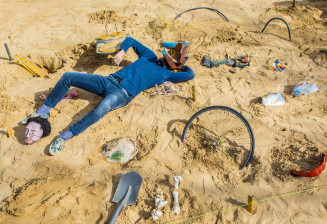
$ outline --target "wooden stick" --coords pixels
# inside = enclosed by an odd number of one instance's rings
[[[248,196],[248,203],[247,208],[248,212],[253,213],[253,206],[254,200],[254,196]]]
[[[196,100],[195,87],[196,86],[192,86],[192,99],[194,103]]]
[[[296,0],[293,0],[292,7],[295,8],[296,4]]]

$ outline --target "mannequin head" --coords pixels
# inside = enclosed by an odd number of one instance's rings
[[[40,117],[36,117],[32,118],[29,118],[27,122],[27,125],[25,131],[25,143],[28,144],[32,144],[38,141],[43,137],[45,137],[49,135],[51,131],[51,126],[48,120]]]

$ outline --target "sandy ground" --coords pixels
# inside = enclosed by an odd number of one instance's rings
[[[304,79],[314,79],[322,89],[326,88],[327,54],[319,51],[327,48],[327,1],[298,1],[295,10],[290,9],[291,1],[235,0],[188,1],[134,0],[109,1],[63,0],[52,1],[30,0],[0,0],[0,44],[7,42],[13,55],[17,54],[25,58],[40,70],[44,77],[32,77],[28,71],[16,64],[9,64],[4,46],[0,48],[0,144],[1,148],[0,185],[0,223],[105,223],[110,220],[117,206],[111,201],[122,174],[134,170],[144,178],[136,204],[123,210],[115,223],[154,223],[151,217],[151,211],[154,207],[154,193],[156,188],[162,189],[168,203],[162,210],[164,214],[157,223],[327,223],[327,170],[323,171],[318,178],[291,177],[290,170],[310,170],[319,165],[321,153],[326,152],[327,98],[325,91],[293,97],[292,90],[297,83]],[[33,145],[24,144],[25,127],[19,122],[44,103],[38,96],[48,93],[65,71],[77,71],[105,75],[112,74],[138,58],[132,49],[128,51],[121,66],[113,66],[112,55],[99,56],[95,52],[95,39],[105,33],[105,21],[115,21],[119,30],[127,33],[153,50],[161,58],[162,41],[188,40],[190,44],[189,59],[187,63],[196,73],[195,79],[175,85],[184,89],[173,96],[153,95],[154,88],[144,91],[125,107],[111,112],[80,135],[69,140],[61,153],[56,156],[49,156],[48,149],[52,141],[96,106],[102,98],[82,90],[78,98],[59,104],[51,112],[52,133]],[[182,131],[188,119],[202,108],[216,105],[228,106],[241,113],[248,121],[253,129],[255,140],[255,153],[248,168],[238,169],[249,153],[237,144],[225,151],[217,150],[209,144],[204,131],[208,123],[191,128],[183,145],[181,139]],[[127,164],[108,163],[101,154],[103,144],[117,137],[132,138],[137,142],[138,154]],[[231,57],[247,54],[251,57],[251,66],[243,69],[235,68],[236,73],[228,72],[231,68],[225,65],[213,68],[207,68],[201,65],[202,56],[207,55],[214,59],[223,59],[226,53]],[[273,107],[264,106],[258,99],[267,93],[282,92],[286,99],[286,105]],[[178,191],[181,211],[179,215],[172,214],[173,198],[171,193],[173,186],[172,177],[181,174],[183,180]],[[203,9],[186,13],[174,21],[174,17],[183,11],[195,7],[211,7],[223,13],[231,22],[226,22],[216,13]],[[260,33],[267,21],[274,17],[282,17],[290,26],[292,38],[290,43],[285,23],[276,20],[269,25],[265,32]],[[245,207],[248,195],[255,195],[254,214],[249,213]],[[271,65],[278,58],[287,68],[282,72],[273,72]],[[8,125],[14,129],[14,135],[8,138],[6,132]],[[192,101],[192,85],[196,90],[196,102]],[[109,25],[109,31],[114,32],[114,27]]]

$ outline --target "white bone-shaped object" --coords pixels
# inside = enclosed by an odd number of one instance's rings
[[[172,193],[174,198],[174,204],[172,210],[173,213],[175,214],[179,214],[180,212],[180,208],[178,198],[178,191],[174,189]]]
[[[180,176],[175,176],[173,177],[174,187],[177,191],[178,190],[179,184],[182,180],[182,177]]]
[[[154,221],[158,220],[159,217],[163,215],[163,213],[162,212],[155,209],[153,209],[151,213],[153,220],[156,220]]]
[[[155,204],[156,208],[161,208],[167,204],[169,202],[167,201],[160,200],[162,199],[158,197],[158,198],[155,199]]]
[[[158,187],[155,191],[155,197],[161,199],[159,200],[164,201],[163,191],[159,188]]]

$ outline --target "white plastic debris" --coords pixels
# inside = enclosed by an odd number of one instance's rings
[[[155,219],[155,221],[158,220],[159,217],[163,215],[164,214],[160,211],[159,210],[153,209],[151,213],[151,215],[154,221]]]
[[[183,90],[180,88],[175,88],[174,83],[167,81],[165,82],[159,87],[158,86],[156,83],[155,88],[155,92],[159,95],[166,95],[168,96],[173,95],[177,92]]]
[[[182,177],[180,176],[175,176],[173,177],[174,187],[177,191],[178,189],[179,184],[182,180]]]
[[[292,92],[293,95],[296,96],[303,94],[307,94],[316,92],[321,90],[317,85],[315,81],[312,79],[305,79],[297,84],[294,88]]]
[[[173,213],[175,214],[179,214],[180,212],[180,208],[178,198],[178,191],[174,189],[172,193],[174,198],[174,204],[172,210]]]
[[[118,138],[110,141],[104,145],[102,153],[106,158],[107,161],[112,162],[119,162],[126,163],[136,155],[138,151],[136,148],[136,144],[133,140],[129,139],[122,138]]]
[[[169,201],[165,201],[164,198],[163,191],[159,188],[158,187],[155,191],[155,204],[156,208],[161,208],[167,204],[168,202]]]
[[[263,97],[262,98],[262,103],[267,106],[276,106],[283,105],[285,104],[285,100],[283,94],[279,93],[272,93],[267,95]]]
[[[159,198],[156,198],[155,200],[155,204],[156,208],[161,208],[165,206],[168,202],[169,201],[163,201]]]

